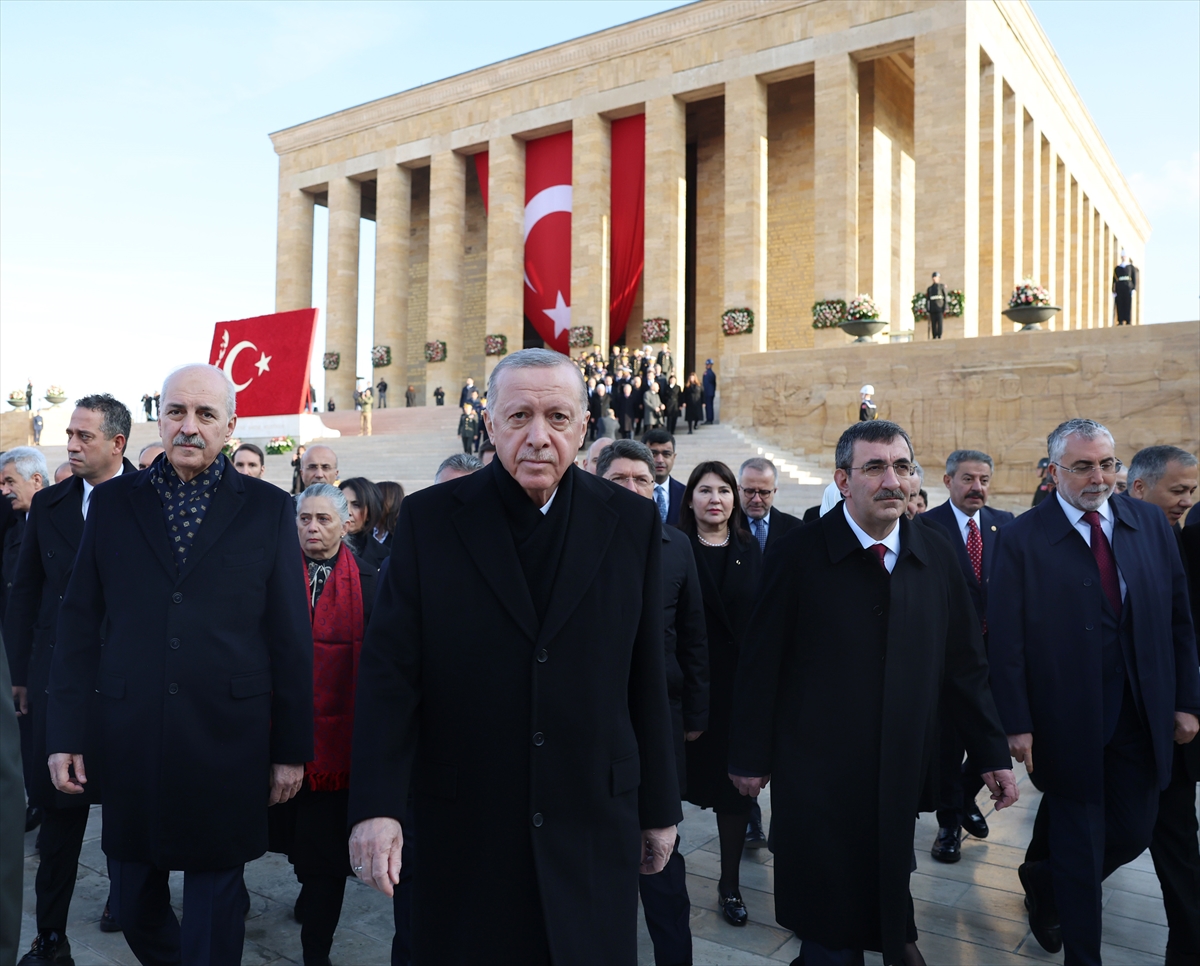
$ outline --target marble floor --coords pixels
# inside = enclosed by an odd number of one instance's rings
[[[1002,813],[988,815],[991,831],[987,840],[965,839],[961,862],[949,866],[933,861],[928,851],[937,830],[932,815],[922,815],[914,838],[918,867],[911,879],[921,950],[931,966],[1062,962],[1062,954],[1047,955],[1029,932],[1017,874],[1040,795],[1023,776],[1020,803]],[[773,858],[767,850],[745,852],[741,873],[742,892],[751,920],[743,929],[727,925],[717,910],[715,893],[720,864],[713,813],[686,806],[680,848],[686,857],[695,963],[764,966],[790,962],[798,954],[798,940],[774,923]],[[1111,875],[1104,886],[1104,962],[1113,966],[1145,966],[1163,962],[1167,931],[1159,886],[1148,853]],[[270,854],[246,867],[246,880],[252,903],[242,964],[300,963],[299,927],[290,916],[299,887],[285,858]],[[104,934],[97,927],[108,889],[105,859],[100,848],[101,809],[92,810],[67,931],[77,965],[136,963],[121,934]],[[392,930],[391,901],[355,880],[350,882],[331,956],[334,964],[388,964]],[[34,833],[27,834],[22,949],[34,938],[34,879],[38,862]],[[643,923],[639,923],[638,966],[653,964],[653,950]],[[172,895],[178,910],[181,897],[182,874],[172,875]],[[770,819],[769,787],[761,799],[765,821]],[[879,956],[868,954],[867,963],[881,963]]]

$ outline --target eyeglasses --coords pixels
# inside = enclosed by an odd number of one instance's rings
[[[873,461],[858,467],[845,467],[847,472],[854,470],[860,471],[869,478],[877,478],[883,475],[888,468],[892,468],[897,478],[908,478],[914,473],[914,464],[907,461],[898,461],[890,464],[879,461]]]
[[[1097,468],[1105,475],[1112,475],[1118,473],[1124,468],[1124,464],[1118,459],[1105,459],[1098,464],[1084,462],[1075,464],[1069,467],[1059,463],[1053,464],[1068,473],[1078,476],[1091,476]]]
[[[765,499],[770,496],[776,491],[773,489],[765,489],[741,488],[744,495],[748,498],[761,497],[759,498]]]

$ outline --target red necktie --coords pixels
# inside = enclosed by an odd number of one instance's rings
[[[869,548],[875,555],[881,568],[890,575],[890,573],[887,569],[885,561],[885,557],[887,549],[885,545],[881,543],[876,543]]]
[[[1102,528],[1102,518],[1097,511],[1084,512],[1083,519],[1091,528],[1090,546],[1098,567],[1102,588],[1118,620],[1120,619],[1122,605],[1118,572],[1109,542]]]
[[[968,534],[966,544],[967,553],[977,582],[982,586],[982,561],[983,547],[981,534],[975,521],[972,517],[967,524]],[[982,622],[982,633],[987,634],[987,627],[986,618]]]

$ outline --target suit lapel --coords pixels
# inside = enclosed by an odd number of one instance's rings
[[[64,486],[64,490],[61,496],[56,494],[56,498],[49,508],[49,516],[53,524],[72,549],[77,550],[81,541],[84,524],[82,513],[82,499],[83,481],[73,476]]]
[[[455,495],[465,504],[451,514],[451,520],[471,560],[475,561],[491,590],[524,634],[532,641],[538,640],[538,620],[511,533],[506,521],[503,503],[489,472],[485,470],[475,474],[459,486]]]
[[[157,493],[149,481],[148,471],[128,490],[133,516],[152,550],[173,581],[176,579],[176,568],[170,554],[170,549],[162,505]]]
[[[986,506],[981,513],[981,534],[983,538],[983,555],[982,572],[984,581],[990,579],[992,561],[999,532],[1000,524],[998,519]]]
[[[245,486],[240,474],[236,471],[230,462],[226,461],[224,470],[208,512],[205,516],[195,539],[195,544],[187,555],[187,562],[180,568],[178,578],[180,583],[192,573],[206,554],[213,548],[245,503]]]

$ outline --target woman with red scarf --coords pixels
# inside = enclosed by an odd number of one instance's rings
[[[375,593],[376,569],[358,558],[343,541],[350,515],[346,498],[336,487],[319,483],[310,486],[296,497],[299,538],[305,559],[304,573],[313,628],[314,734],[315,760],[307,763],[301,792],[285,805],[272,808],[272,851],[286,852],[302,887],[294,910],[300,924],[304,966],[330,964],[329,954],[342,907],[346,877],[352,875],[348,857],[347,811],[355,687],[359,656]]]

